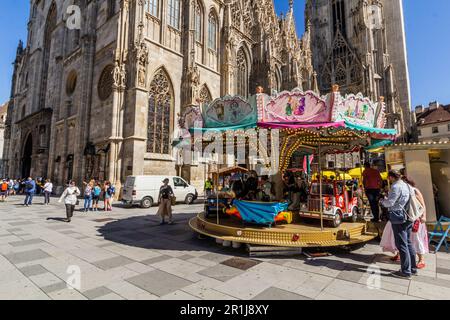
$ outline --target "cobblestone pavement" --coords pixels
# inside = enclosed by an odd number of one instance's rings
[[[116,207],[112,213],[77,213],[71,224],[60,221],[64,216],[64,207],[54,199],[50,206],[41,206],[42,198],[36,198],[34,206],[27,208],[21,207],[22,197],[15,197],[0,205],[0,299],[229,299],[378,299],[450,299],[450,255],[443,253],[427,256],[427,268],[411,281],[393,278],[387,273],[397,270],[399,266],[390,262],[389,257],[382,254],[376,242],[352,253],[336,253],[332,256],[310,260],[303,256],[284,258],[267,258],[249,259],[243,251],[219,247],[213,240],[199,240],[187,226],[188,219],[201,209],[201,205],[186,206],[180,205],[175,207],[176,225],[159,227],[155,207],[150,210],[120,208]],[[229,260],[233,258],[244,259],[237,269]],[[382,273],[380,277],[370,274],[371,270]],[[67,282],[78,289],[68,288]]]

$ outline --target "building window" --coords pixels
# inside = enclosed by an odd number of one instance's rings
[[[77,82],[77,74],[75,70],[72,70],[69,74],[67,78],[66,85],[66,93],[70,98],[74,92],[76,88]]]
[[[146,6],[146,12],[150,13],[153,16],[157,17],[159,16],[158,11],[159,13],[159,0],[148,0]]]
[[[195,40],[200,43],[202,43],[203,33],[203,11],[200,3],[197,1],[195,5],[194,15],[195,31]]]
[[[180,0],[168,0],[168,15],[169,25],[174,28],[179,29],[180,29]]]
[[[108,0],[108,10],[107,8],[108,19],[114,16],[116,12],[116,0]]]
[[[161,69],[156,74],[150,86],[150,93],[148,115],[148,125],[147,148],[147,152],[158,154],[170,154],[170,148],[173,120],[173,109],[174,101],[173,88],[168,76],[165,71]]]
[[[339,29],[340,33],[341,32],[344,37],[346,37],[346,15],[344,1],[342,0],[333,0],[332,12],[333,16],[332,18],[333,24],[333,29],[335,35]]]
[[[209,49],[216,51],[217,51],[217,20],[214,14],[211,12],[209,16],[208,25],[208,45]]]
[[[237,66],[236,87],[237,91],[236,89],[238,95],[244,98],[247,98],[248,94],[248,86],[249,78],[248,63],[245,52],[244,52],[243,48],[240,48],[237,54]]]
[[[104,101],[108,99],[111,95],[114,82],[113,71],[114,73],[114,66],[112,65],[107,65],[109,66],[105,67],[101,74],[98,84],[98,94],[101,101]]]
[[[433,127],[432,130],[433,135],[434,134],[438,134],[439,132],[439,128],[437,127]]]
[[[40,103],[40,108],[43,109],[47,107],[46,104],[47,87],[48,81],[49,72],[50,58],[52,46],[52,34],[56,27],[57,23],[57,8],[55,2],[53,2],[49,10],[45,26],[44,34],[43,57],[43,64],[41,82]]]
[[[418,136],[421,137],[422,135],[422,131],[420,130],[418,130]]]
[[[201,89],[199,95],[199,99],[201,104],[208,104],[212,102],[212,97],[210,92],[207,86],[205,84]]]

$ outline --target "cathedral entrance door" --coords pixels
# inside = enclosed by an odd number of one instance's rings
[[[21,169],[22,178],[28,178],[31,174],[32,157],[33,147],[33,143],[31,134],[30,134],[27,139],[26,141],[22,159],[22,171]]]

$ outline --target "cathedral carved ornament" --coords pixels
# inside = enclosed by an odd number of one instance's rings
[[[147,70],[148,65],[149,61],[149,50],[147,45],[144,41],[140,41],[140,43],[135,45],[134,54],[135,54],[137,73],[136,85],[141,88],[146,88]]]

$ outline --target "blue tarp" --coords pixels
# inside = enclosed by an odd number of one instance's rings
[[[274,203],[252,202],[242,201],[238,200],[234,200],[233,205],[237,208],[240,213],[242,218],[245,222],[263,225],[269,225],[275,223],[275,219],[279,213],[283,212],[288,210],[289,203]]]

